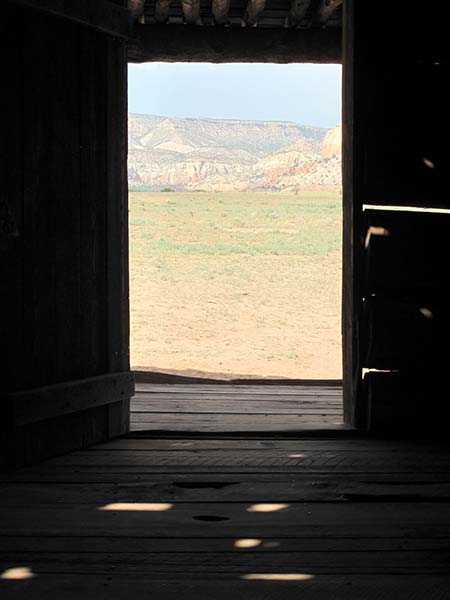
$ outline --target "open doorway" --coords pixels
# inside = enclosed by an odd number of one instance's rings
[[[131,419],[133,431],[157,430],[210,433],[283,432],[341,429],[342,420],[341,282],[342,278],[341,109],[341,66],[317,65],[149,63],[129,68],[129,153],[131,364],[137,378],[137,394],[132,406]]]
[[[129,82],[130,289],[131,309],[131,364],[135,370],[223,380],[238,379],[340,380],[342,376],[341,339],[342,204],[341,189],[341,68],[336,65],[300,65],[150,63],[130,66]]]

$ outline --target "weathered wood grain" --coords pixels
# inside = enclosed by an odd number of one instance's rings
[[[68,552],[131,553],[144,555],[148,552],[175,553],[235,553],[244,557],[248,555],[281,555],[292,552],[326,552],[346,553],[355,552],[378,553],[403,552],[448,550],[448,537],[400,538],[353,538],[337,537],[311,538],[288,536],[263,537],[255,541],[261,542],[256,546],[249,548],[240,548],[235,545],[237,541],[245,538],[224,537],[220,538],[207,537],[139,538],[117,536],[113,537],[91,536],[87,535],[44,537],[26,536],[3,536],[0,540],[0,551],[7,553],[14,552],[38,552],[44,548],[47,553]],[[390,565],[396,565],[393,560]]]
[[[321,0],[317,9],[317,19],[320,24],[325,24],[342,5],[344,0]]]
[[[166,600],[177,600],[181,597],[188,598],[214,598],[218,600],[228,600],[231,596],[237,600],[267,600],[278,597],[281,593],[286,600],[298,600],[299,596],[306,600],[325,600],[332,598],[339,600],[376,600],[394,597],[398,600],[408,600],[425,597],[430,600],[444,600],[447,596],[450,583],[450,577],[446,575],[429,575],[421,574],[393,575],[385,572],[382,576],[378,574],[332,575],[322,574],[318,577],[296,581],[266,581],[244,580],[237,574],[209,574],[202,577],[190,573],[174,574],[168,576],[148,574],[144,575],[91,575],[81,574],[66,575],[41,573],[39,577],[25,581],[1,581],[2,593],[4,600],[16,600],[20,598],[31,600],[40,600],[44,597],[61,597],[61,592],[69,600],[78,600],[81,596],[87,600],[106,600],[112,597],[116,600],[129,600],[130,596],[141,598],[149,595]]]
[[[163,24],[167,22],[169,15],[171,0],[156,0],[155,5],[154,12],[154,16],[156,23]]]
[[[212,0],[212,6],[211,8],[215,24],[224,24],[228,22],[229,15],[228,15],[230,7],[230,0]]]
[[[164,575],[169,576],[188,572],[199,575],[224,573],[228,574],[265,573],[269,572],[284,573],[307,572],[315,575],[372,573],[383,574],[387,571],[391,574],[448,574],[448,565],[450,558],[450,549],[439,548],[435,550],[381,551],[338,552],[334,551],[291,551],[282,553],[270,552],[243,552],[224,550],[218,552],[194,551],[165,553],[160,551],[127,553],[123,552],[41,552],[10,552],[6,561],[0,561],[0,569],[8,568],[9,564],[19,564],[31,568],[36,575],[43,573],[80,573],[105,575],[111,573],[118,575],[146,574],[149,570],[155,575]]]
[[[444,598],[448,573],[450,529],[450,453],[447,447],[385,440],[330,438],[316,439],[228,436],[219,439],[210,434],[207,438],[190,437],[123,439],[48,461],[43,465],[0,477],[0,551],[5,558],[0,567],[5,570],[20,565],[31,570],[42,587],[20,588],[28,593],[45,590],[46,576],[59,583],[64,576],[67,586],[75,586],[78,595],[81,582],[108,579],[107,594],[120,595],[119,577],[136,587],[150,572],[164,598],[170,597],[169,586],[183,585],[183,597],[198,597],[210,579],[214,596],[220,595],[221,581],[236,585],[252,583],[254,587],[238,589],[244,598],[266,594],[268,598],[291,589],[305,597],[305,584],[328,581],[332,577],[348,578],[340,596],[335,593],[343,579],[336,580],[332,597],[361,598],[359,582],[363,577],[365,597],[394,592],[410,600],[412,587],[405,584],[419,575],[431,590],[426,597]],[[264,579],[269,572],[279,577],[305,573],[314,579],[273,583]],[[310,588],[313,599],[330,597],[331,588]],[[60,582],[56,588],[65,600],[69,591]],[[6,581],[5,590],[18,593],[13,581]],[[254,540],[247,549],[238,546],[250,538]],[[233,404],[230,395],[216,402]],[[162,394],[161,402],[172,395]],[[284,404],[276,399],[269,402]]]
[[[290,10],[288,20],[289,25],[294,26],[298,25],[302,20],[305,16],[311,3],[311,0],[291,0]]]
[[[219,489],[222,483],[227,483],[244,480],[251,482],[262,480],[268,482],[284,482],[288,476],[290,481],[310,477],[317,478],[319,485],[324,486],[323,478],[345,478],[349,481],[362,481],[400,485],[412,482],[426,486],[436,484],[446,484],[449,480],[448,473],[432,472],[417,475],[415,471],[377,472],[356,471],[332,472],[328,471],[316,472],[300,472],[270,469],[266,471],[262,469],[221,471],[182,470],[152,471],[147,472],[146,468],[136,469],[114,467],[110,469],[103,467],[94,468],[75,466],[56,467],[52,466],[42,466],[38,469],[32,469],[24,468],[7,477],[0,474],[0,481],[5,484],[11,481],[22,484],[36,483],[55,484],[94,484],[98,483],[137,484],[151,484],[179,482],[183,485],[189,486],[192,482],[218,482]],[[386,495],[396,497],[395,493]],[[268,497],[273,498],[269,493]]]
[[[193,450],[205,452],[212,450],[237,451],[277,449],[282,449],[293,452],[304,452],[317,451],[365,453],[370,452],[373,456],[380,452],[389,453],[394,457],[419,452],[431,458],[436,455],[445,456],[447,452],[446,445],[434,446],[429,443],[401,442],[392,439],[383,440],[349,436],[338,438],[334,435],[319,439],[293,436],[280,438],[271,437],[270,435],[253,437],[242,435],[196,437],[192,436],[173,436],[166,438],[152,436],[139,438],[129,436],[92,447],[88,450],[94,452],[101,450],[135,450],[142,451]]]
[[[107,332],[108,372],[129,371],[129,308],[128,251],[127,144],[127,73],[126,48],[124,43],[115,39],[107,39],[107,71],[104,83],[107,101],[105,109],[106,113],[106,185],[107,195],[106,200],[107,256],[106,275],[107,297]]]
[[[316,406],[312,403],[306,405],[294,402],[290,403],[262,402],[254,401],[240,402],[235,400],[226,402],[222,401],[219,403],[213,399],[207,400],[201,398],[185,402],[178,400],[155,399],[143,400],[138,399],[133,401],[133,413],[159,413],[175,412],[179,414],[188,413],[195,414],[208,413],[231,414],[287,414],[307,416],[309,415],[322,416],[337,415],[338,417],[342,415],[342,408],[338,406],[331,408],[325,404]]]
[[[194,419],[192,415],[179,415],[175,413],[161,413],[152,417],[151,413],[131,413],[130,428],[131,432],[155,430],[167,431],[226,432],[268,432],[272,431],[287,432],[314,430],[322,431],[341,430],[345,427],[340,419],[336,417],[318,417],[314,419],[310,415],[308,419],[290,414],[289,420],[286,416],[268,415],[253,415],[249,416],[239,415],[202,415],[196,414]]]
[[[17,164],[5,163],[14,179],[15,187],[5,177],[9,210],[14,212],[16,225],[7,246],[14,246],[14,258],[2,281],[15,308],[3,322],[2,339],[15,341],[8,346],[10,374],[4,382],[3,397],[6,409],[2,420],[8,433],[7,463],[11,465],[25,464],[99,440],[125,431],[126,422],[121,415],[122,427],[118,428],[119,409],[97,407],[116,400],[113,388],[108,400],[100,389],[75,389],[74,382],[110,373],[128,371],[128,329],[127,283],[126,130],[122,116],[126,116],[126,61],[124,40],[107,36],[97,21],[99,15],[109,14],[113,20],[127,16],[128,12],[110,2],[33,2],[5,2],[1,19],[15,40],[16,50],[10,60],[9,71],[24,75],[19,82],[12,78],[5,116],[15,130],[6,127],[4,154]],[[115,296],[122,297],[108,329],[106,316]],[[114,281],[106,276],[108,268],[114,272]],[[84,17],[93,22],[85,28]],[[107,158],[118,156],[116,163]],[[115,334],[121,344],[113,342]]]
[[[46,463],[53,466],[82,466],[92,469],[120,469],[145,472],[158,471],[174,472],[188,469],[213,472],[223,472],[227,470],[254,470],[263,472],[278,471],[345,473],[414,472],[422,469],[426,466],[430,472],[443,473],[450,469],[450,454],[436,452],[424,457],[421,451],[395,454],[389,451],[369,452],[350,452],[335,450],[323,450],[309,451],[292,444],[291,450],[258,450],[254,451],[210,450],[203,452],[196,450],[183,450],[161,451],[153,453],[128,450],[118,451],[99,450],[95,452],[81,451],[71,455],[58,457]],[[433,456],[433,465],[428,464]]]
[[[243,23],[248,26],[252,27],[257,25],[260,16],[264,10],[266,2],[266,0],[248,0],[246,9],[243,18]]]
[[[232,394],[224,394],[217,392],[206,390],[201,391],[181,394],[176,392],[172,394],[155,392],[154,393],[138,392],[135,399],[138,402],[151,404],[152,401],[161,402],[177,402],[181,404],[187,404],[191,401],[197,402],[203,400],[206,402],[210,402],[218,406],[222,403],[232,403],[247,404],[270,403],[274,405],[289,407],[290,405],[319,406],[328,406],[334,408],[342,406],[342,396],[314,395],[285,395],[279,394],[275,395],[252,393],[254,394],[237,392]]]
[[[358,32],[355,27],[355,13],[360,7],[352,0],[348,0],[344,3],[343,34],[343,86],[342,90],[343,116],[342,146],[343,152],[342,172],[343,178],[343,265],[342,292],[342,314],[344,422],[355,427],[364,427],[366,420],[365,414],[367,409],[365,399],[362,393],[362,367],[360,359],[361,351],[359,337],[361,310],[362,245],[361,235],[362,219],[362,198],[360,192],[363,169],[359,164],[363,150],[363,136],[360,123],[363,106],[364,89],[360,89],[359,77],[362,70],[363,56],[360,55]]]
[[[143,383],[137,380],[136,387],[136,391],[144,393],[148,393],[191,394],[201,392],[207,395],[213,393],[214,395],[225,394],[254,395],[261,396],[265,395],[274,396],[288,396],[292,395],[297,396],[333,396],[342,397],[342,385],[336,385],[331,386],[324,384],[314,386],[304,385],[265,385],[261,384],[257,385],[236,385],[230,384],[226,385],[220,384],[211,385],[199,384],[155,384]]]
[[[340,63],[342,53],[340,29],[328,28],[319,31],[307,30],[301,32],[291,29],[279,29],[247,27],[220,27],[208,26],[187,28],[181,25],[172,24],[169,28],[161,25],[148,25],[137,27],[138,38],[128,43],[128,61],[138,63],[152,61],[175,62],[181,60],[188,62],[211,62],[216,63],[239,62],[259,62],[282,63],[304,62],[321,63]]]
[[[0,513],[0,527],[4,535],[70,535],[77,531],[81,522],[90,535],[101,536],[164,537],[214,537],[231,536],[235,538],[252,538],[282,536],[311,537],[333,536],[342,537],[401,537],[405,535],[409,537],[450,537],[450,503],[354,503],[350,504],[292,503],[282,510],[266,513],[249,512],[250,503],[200,503],[175,503],[170,510],[158,511],[129,506],[122,510],[100,510],[105,505],[49,505],[8,507],[8,514]]]
[[[132,374],[128,372],[104,375],[75,381],[70,381],[60,384],[16,392],[7,396],[6,400],[10,402],[12,407],[14,423],[19,426],[99,406],[116,402],[123,399],[128,399],[133,393],[134,386]]]
[[[201,25],[200,10],[200,0],[181,0],[182,7],[183,11],[183,14],[187,24],[192,25]]]
[[[48,483],[0,483],[0,505],[5,511],[8,506],[32,504],[84,504],[107,503],[112,501],[129,502],[200,502],[206,500],[216,502],[233,502],[237,501],[258,502],[262,499],[267,502],[334,502],[339,503],[364,502],[450,502],[450,477],[437,477],[428,481],[416,481],[409,474],[400,474],[396,480],[376,474],[349,473],[332,475],[328,474],[259,474],[220,474],[212,472],[201,474],[153,474],[150,481],[142,479],[131,482],[121,482],[122,476],[117,474],[114,483]]]
[[[81,261],[80,270],[82,292],[81,297],[81,327],[83,368],[81,378],[106,373],[108,368],[105,341],[107,333],[106,313],[107,309],[106,276],[106,212],[105,208],[106,186],[104,174],[106,170],[106,124],[104,119],[99,117],[103,114],[106,98],[104,82],[106,78],[106,45],[102,35],[86,28],[80,33],[81,38],[80,57],[80,84],[83,91],[80,98],[80,141],[81,145],[80,184],[80,217],[81,221],[80,244]]]
[[[149,430],[213,432],[275,431],[282,432],[309,430],[320,431],[330,429],[343,429],[342,418],[342,389],[337,386],[316,386],[212,385],[142,384],[138,384],[136,397],[131,404],[131,431],[136,432]]]

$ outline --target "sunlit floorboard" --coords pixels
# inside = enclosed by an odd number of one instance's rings
[[[196,433],[194,426],[184,432],[150,430],[57,458],[0,477],[0,596],[2,600],[56,598],[63,600],[128,600],[132,599],[191,600],[285,600],[380,600],[447,600],[450,596],[450,450],[436,446],[356,437],[349,432],[323,429],[320,437],[309,431],[274,433],[255,430],[250,434],[221,429]],[[311,392],[290,390],[277,399],[258,391],[264,414],[272,415],[269,404],[273,404],[278,416],[290,422],[292,401],[313,410]],[[249,388],[234,398],[216,398],[224,409],[238,403],[240,416],[254,410],[255,392]],[[175,415],[181,400],[199,393],[194,387],[179,391],[180,398],[159,398],[159,389],[152,398],[153,407],[159,402],[171,403]],[[209,406],[216,401],[209,388],[210,399],[202,398],[210,415],[227,419]],[[339,390],[324,404],[337,411],[340,403]]]
[[[218,385],[194,385],[138,384],[131,406],[131,430],[135,432],[140,431],[159,431],[212,433],[241,432],[288,432],[328,430],[343,430],[342,390],[341,386],[328,386]]]

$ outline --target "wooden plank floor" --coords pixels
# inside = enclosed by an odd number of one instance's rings
[[[216,431],[167,431],[160,435],[155,428],[146,434],[140,429],[128,437],[47,461],[39,466],[0,476],[0,597],[4,600],[16,599],[101,600],[159,599],[164,600],[270,600],[279,598],[297,600],[447,600],[450,596],[450,450],[445,447],[413,443],[367,439],[331,429],[314,438],[308,430],[281,435],[254,429],[251,435],[227,432],[221,424]],[[208,390],[208,414],[221,416],[209,407],[216,401],[226,408],[233,401],[252,411],[256,393],[251,389],[223,391],[221,398]],[[287,412],[276,413],[289,421],[292,402],[314,404],[309,390],[290,390],[276,400],[264,390],[257,392],[264,403],[285,404]],[[199,391],[179,389],[180,398],[167,399],[175,406]],[[246,419],[250,413],[238,409]],[[272,415],[268,406],[264,414]]]
[[[343,430],[342,388],[338,386],[291,386],[251,385],[145,384],[138,384],[131,408],[131,431],[157,431],[213,433],[234,432],[286,432],[332,430]]]

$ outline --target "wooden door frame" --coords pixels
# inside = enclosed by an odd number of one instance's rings
[[[343,366],[344,422],[351,426],[364,429],[366,425],[366,404],[362,391],[362,370],[360,356],[361,277],[362,256],[363,250],[362,228],[363,210],[361,199],[361,162],[358,158],[363,150],[360,146],[362,140],[355,133],[363,99],[355,94],[355,79],[358,72],[357,59],[355,55],[355,40],[357,32],[355,30],[355,0],[344,0],[343,25],[343,51],[342,55],[343,73],[342,82],[343,162],[343,262],[342,285],[342,342]]]
[[[342,112],[343,134],[342,144],[343,148],[343,226],[342,271],[342,358],[343,374],[342,378],[344,397],[344,419],[346,424],[356,427],[363,427],[365,423],[365,406],[362,396],[362,370],[360,365],[359,352],[360,279],[359,275],[362,252],[361,236],[362,206],[359,200],[357,178],[360,174],[354,169],[356,150],[354,132],[355,111],[358,107],[354,97],[354,72],[355,68],[354,55],[354,16],[355,4],[354,0],[344,0],[342,51],[342,94],[343,108]],[[175,382],[176,376],[166,378],[162,373],[138,373],[138,380]],[[224,60],[215,62],[229,62]]]

